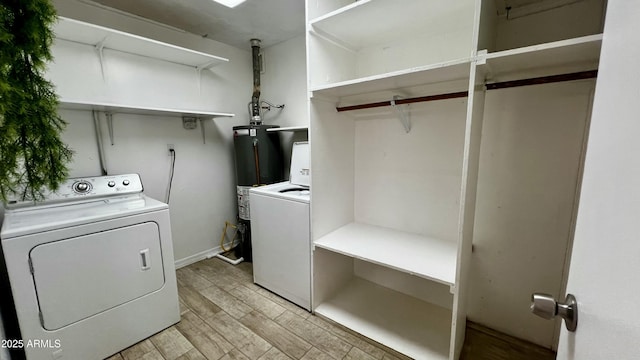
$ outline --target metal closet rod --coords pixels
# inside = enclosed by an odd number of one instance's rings
[[[448,99],[466,97],[468,96],[468,90],[463,92],[459,92],[434,95],[411,98],[404,99],[400,99],[393,101],[386,101],[373,103],[363,104],[341,107],[336,107],[336,110],[339,112],[372,108],[388,106],[394,105],[400,105],[413,103]]]
[[[492,90],[516,87],[534,85],[579,80],[588,79],[597,77],[597,70],[586,71],[564,74],[547,76],[525,79],[492,83],[485,85],[487,90]]]
[[[485,85],[487,90],[492,90],[516,87],[570,81],[588,79],[597,77],[597,70],[592,70],[580,72],[547,76],[510,81],[491,83]],[[393,101],[386,101],[340,107],[335,108],[339,112],[389,106],[394,105],[400,105],[421,102],[467,97],[469,91],[458,92],[418,97],[404,99],[400,99]]]

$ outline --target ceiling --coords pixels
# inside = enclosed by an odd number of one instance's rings
[[[304,34],[305,28],[305,0],[248,0],[234,8],[229,8],[209,0],[83,0],[81,1],[96,3],[161,23],[242,49],[250,49],[249,39],[256,38],[262,40],[262,47],[268,47]],[[517,11],[521,13],[538,12],[584,0],[495,0],[498,15],[507,16],[510,11]]]
[[[161,23],[215,40],[242,49],[250,49],[249,39],[256,38],[262,40],[262,47],[268,47],[304,34],[305,29],[304,0],[248,0],[234,8],[229,8],[209,0],[93,0],[96,3]]]

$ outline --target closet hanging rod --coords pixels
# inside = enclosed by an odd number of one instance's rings
[[[525,79],[492,83],[487,84],[485,85],[487,90],[491,90],[508,88],[532,85],[546,84],[549,83],[561,82],[578,80],[596,78],[597,76],[597,70],[586,71],[564,74],[547,76]]]
[[[487,90],[492,90],[516,87],[552,83],[597,78],[597,70],[592,70],[580,72],[531,78],[485,84]],[[462,92],[449,93],[443,94],[426,96],[395,100],[395,105],[400,105],[421,102],[467,97],[469,92],[464,91]],[[379,102],[362,104],[340,107],[336,107],[336,111],[340,112],[365,109],[389,106],[394,104],[392,100]]]
[[[443,94],[426,96],[403,99],[394,100],[395,105],[400,105],[421,102],[449,99],[467,97],[468,95],[468,91],[464,91],[462,92],[449,93]],[[380,102],[363,104],[340,107],[336,107],[336,110],[339,112],[372,108],[390,106],[394,104],[391,100]]]

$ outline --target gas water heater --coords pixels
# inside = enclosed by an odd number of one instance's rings
[[[236,256],[243,257],[245,261],[252,261],[251,248],[249,191],[252,187],[284,181],[283,155],[279,136],[277,132],[267,131],[268,129],[279,128],[274,125],[263,125],[261,116],[260,85],[260,59],[259,55],[260,41],[252,38],[251,42],[253,59],[253,90],[252,99],[249,104],[250,120],[250,125],[237,126],[233,127],[234,139],[235,161],[238,209],[238,227],[242,239],[241,244],[236,247]],[[272,106],[282,109],[284,105],[275,105],[265,102],[268,106],[268,110]]]

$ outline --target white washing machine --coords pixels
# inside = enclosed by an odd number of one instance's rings
[[[309,200],[310,202],[309,185],[310,172],[309,163],[309,144],[305,142],[297,142],[293,144],[290,181],[255,188],[250,190],[250,206],[252,213],[251,224],[254,282],[304,308],[311,311],[311,256]]]
[[[0,236],[2,248],[24,349],[28,360],[51,359],[103,359],[175,323],[180,320],[168,205],[145,196],[140,178],[135,174],[73,179],[64,183],[58,192],[47,196],[46,200],[38,204],[20,203],[8,204]]]

